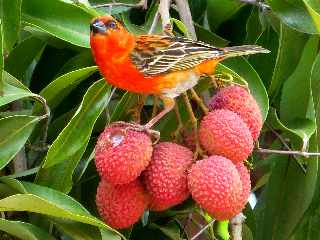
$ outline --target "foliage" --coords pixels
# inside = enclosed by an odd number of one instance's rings
[[[127,0],[130,5],[107,7],[96,9],[94,5],[108,2],[104,0],[5,0],[0,2],[0,52],[0,167],[1,171],[0,186],[0,208],[3,218],[0,218],[0,239],[7,239],[102,239],[187,239],[181,219],[187,219],[190,212],[194,211],[194,221],[211,222],[211,218],[195,207],[191,200],[162,214],[148,213],[131,230],[119,232],[111,228],[100,220],[95,207],[95,191],[99,179],[92,160],[95,143],[99,134],[110,121],[132,120],[131,110],[139,101],[139,96],[118,89],[114,90],[102,79],[92,58],[89,47],[89,23],[94,16],[110,12],[123,21],[124,25],[135,34],[147,33],[151,27],[159,1],[149,0],[147,10],[137,9],[131,6],[139,1]],[[320,124],[320,65],[319,44],[320,22],[320,4],[314,0],[268,0],[264,1],[271,9],[254,4],[247,4],[238,0],[188,0],[198,39],[222,47],[227,45],[258,44],[270,50],[270,54],[231,59],[222,62],[217,69],[217,73],[231,73],[235,79],[247,82],[261,109],[265,122],[258,146],[275,150],[301,151],[298,155],[261,154],[257,151],[252,157],[253,168],[252,175],[254,193],[258,200],[254,209],[248,205],[244,213],[247,217],[244,227],[243,239],[272,239],[281,240],[318,239],[320,235],[318,224],[320,217],[320,192],[317,156],[304,156],[303,152],[319,152],[320,138],[317,134]],[[177,126],[176,116],[172,111],[157,126],[163,140],[170,139]],[[170,12],[176,35],[188,35],[188,30],[180,18],[176,7],[172,6]],[[148,96],[142,112],[142,121],[146,122],[151,116],[154,99]],[[214,92],[205,78],[194,89],[204,97]],[[210,240],[214,232],[221,237],[228,234],[219,234],[222,224],[218,223],[203,233]],[[183,121],[188,125],[188,114],[182,100],[177,98],[178,104]],[[162,26],[159,21],[155,31],[160,32]]]

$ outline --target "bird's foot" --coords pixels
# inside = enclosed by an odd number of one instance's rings
[[[131,130],[141,132],[143,132],[147,134],[153,138],[154,139],[153,144],[156,144],[160,139],[160,132],[156,130],[151,129],[151,128],[146,125],[142,125],[137,123],[131,123],[122,121],[118,121],[112,123],[113,126],[117,126],[125,128],[125,130]]]

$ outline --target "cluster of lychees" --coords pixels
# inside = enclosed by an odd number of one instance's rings
[[[100,214],[107,224],[114,228],[126,228],[138,221],[146,209],[154,211],[162,211],[181,203],[191,195],[197,203],[217,220],[224,220],[229,219],[241,212],[247,202],[251,187],[249,172],[242,162],[251,154],[253,147],[253,141],[257,139],[262,126],[262,120],[259,108],[254,98],[244,88],[237,86],[230,86],[219,91],[212,99],[209,106],[211,111],[201,121],[199,131],[199,139],[202,146],[210,156],[194,163],[192,151],[188,148],[171,142],[161,142],[152,147],[152,142],[147,134],[129,129],[120,125],[111,125],[105,129],[98,139],[95,155],[96,167],[102,179],[97,189],[96,202]]]

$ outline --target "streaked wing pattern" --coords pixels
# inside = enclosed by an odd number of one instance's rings
[[[212,59],[220,56],[224,54],[223,50],[201,42],[193,41],[189,39],[179,37],[175,37],[152,35],[142,35],[137,38],[136,46],[131,55],[131,59],[138,69],[146,76],[151,76],[165,74],[176,71],[186,70],[192,68],[206,60]]]

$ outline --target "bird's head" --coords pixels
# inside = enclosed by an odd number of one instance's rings
[[[92,35],[105,35],[103,36],[111,35],[117,32],[121,32],[125,30],[124,29],[122,25],[110,15],[105,15],[107,16],[101,16],[94,18],[91,22],[90,27],[90,31]]]
[[[121,59],[129,54],[129,52],[133,46],[134,42],[134,36],[125,29],[120,22],[115,19],[109,15],[96,17],[92,20],[90,26],[90,43],[92,51],[95,57],[96,61],[106,61],[106,59],[114,58]]]

